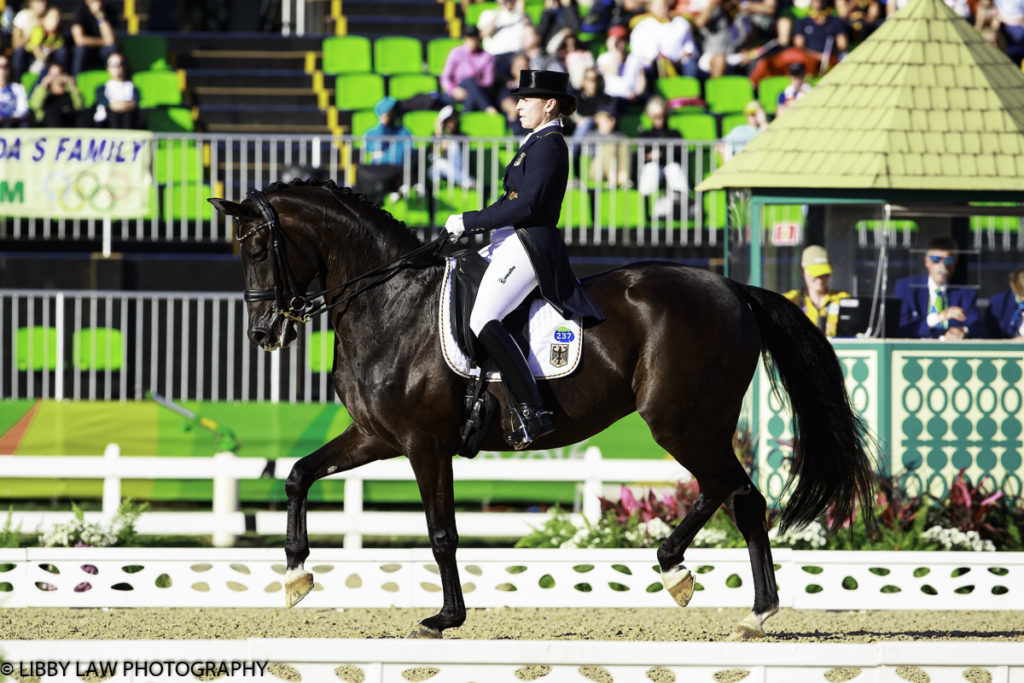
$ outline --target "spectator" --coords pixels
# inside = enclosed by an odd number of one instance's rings
[[[899,330],[900,336],[912,338],[937,338],[945,340],[957,340],[973,336],[979,332],[980,317],[976,304],[976,292],[971,288],[950,286],[949,280],[957,264],[957,243],[950,238],[937,238],[930,243],[924,258],[927,274],[906,277],[896,282],[894,294],[901,302]]]
[[[629,148],[624,135],[616,130],[617,122],[617,114],[614,107],[607,105],[600,108],[595,115],[595,129],[587,137],[595,143],[588,148],[593,151],[590,168],[590,180],[602,187],[610,187],[627,188],[631,186]]]
[[[41,24],[48,10],[47,0],[27,0],[25,6],[14,15],[11,26],[12,70],[12,80],[19,80],[31,64],[32,54],[27,45],[34,29]]]
[[[869,36],[880,24],[882,20],[882,11],[878,0],[836,0],[836,6],[838,17],[844,21],[849,32],[850,41],[852,45],[857,45]]]
[[[642,102],[645,97],[647,85],[643,64],[637,56],[626,51],[626,40],[627,30],[621,26],[614,26],[609,30],[606,43],[607,51],[598,56],[596,65],[604,80],[604,91],[606,95],[616,100],[620,110],[629,104]]]
[[[755,99],[746,104],[743,110],[747,122],[736,126],[725,135],[719,149],[724,161],[730,160],[732,156],[741,151],[746,144],[767,127],[767,118],[763,109]]]
[[[475,184],[475,179],[468,173],[468,146],[459,126],[459,114],[452,105],[447,105],[439,112],[435,127],[435,135],[442,139],[435,145],[431,173],[431,177],[435,184],[442,180],[461,187],[469,187]]]
[[[973,13],[971,8],[975,3],[971,0],[944,0],[946,5],[952,9],[961,17],[969,21]],[[886,0],[886,16],[890,16],[895,12],[906,6],[910,0]]]
[[[696,18],[694,22],[702,35],[703,49],[698,62],[699,70],[711,77],[718,77],[745,66],[749,60],[749,56],[745,48],[752,35],[751,25],[747,16],[740,13],[738,0],[710,0],[707,6]]]
[[[126,60],[122,54],[115,52],[107,59],[106,66],[110,79],[99,89],[94,117],[94,121],[98,127],[118,129],[138,129],[143,128],[140,109],[138,108],[140,93],[128,76]]]
[[[13,128],[27,125],[29,112],[26,92],[22,84],[12,79],[11,60],[4,54],[0,52],[0,128]]]
[[[1005,41],[1006,53],[1018,66],[1024,57],[1024,0],[995,0],[998,25]]]
[[[774,40],[783,45],[788,45],[791,28],[791,23],[788,17],[784,18],[780,16],[779,5],[776,0],[740,0],[740,12],[748,17],[755,34],[757,42],[762,43]]]
[[[523,30],[523,53],[528,57],[529,69],[541,71],[554,71],[567,74],[568,70],[564,62],[565,47],[560,41],[553,52],[549,52],[532,24],[527,24]]]
[[[978,0],[976,8],[974,26],[986,39],[1002,51],[1006,51],[1005,40],[1000,30],[1000,25],[998,12],[994,0]]]
[[[511,59],[518,53],[524,51],[524,29],[530,23],[525,14],[523,0],[499,0],[498,8],[486,10],[480,14],[477,25],[483,40],[483,49],[495,57],[495,72],[499,80],[506,78],[510,70]]]
[[[577,0],[544,0],[544,8],[537,27],[537,32],[547,51],[553,53],[567,36],[577,34],[581,29],[582,25]]]
[[[657,77],[681,74],[696,77],[698,73],[698,52],[690,22],[682,16],[670,16],[668,0],[650,0],[647,14],[639,16],[630,36],[630,52],[638,56],[643,63],[648,81],[653,82]]]
[[[510,93],[519,86],[520,73],[524,69],[529,69],[529,59],[523,52],[513,57],[510,66],[510,76],[507,80],[504,87],[498,96],[498,103],[501,110],[505,115],[508,129],[513,135],[519,136],[526,135],[529,131],[523,127],[518,115],[518,97]]]
[[[796,289],[786,292],[783,296],[801,308],[810,321],[814,324],[828,337],[835,337],[839,313],[839,300],[850,297],[850,293],[829,289],[832,270],[827,252],[822,246],[812,245],[802,250],[801,265],[805,286],[803,290]]]
[[[676,202],[686,203],[688,196],[689,186],[686,172],[681,164],[683,151],[680,144],[660,143],[641,144],[643,160],[638,176],[638,189],[641,195],[647,197],[657,194],[663,179],[667,190],[666,194],[657,200],[655,206],[655,217],[670,216]],[[678,131],[667,127],[667,104],[663,97],[656,96],[647,101],[645,112],[651,123],[650,128],[640,131],[636,137],[645,140],[682,139]]]
[[[464,111],[496,111],[489,92],[495,81],[494,57],[482,49],[479,31],[475,26],[466,26],[464,33],[463,44],[452,49],[448,56],[440,77],[440,83],[443,93],[442,100],[447,104],[462,103]]]
[[[88,112],[84,107],[83,100],[73,77],[67,74],[60,62],[51,62],[29,98],[29,106],[41,127],[85,127],[89,125]]]
[[[115,14],[104,0],[81,0],[75,11],[75,16],[71,31],[74,48],[72,74],[76,75],[89,68],[102,64],[116,51]]]
[[[805,80],[806,72],[804,63],[800,62],[794,62],[789,65],[790,82],[782,92],[778,95],[776,116],[781,115],[792,103],[801,98],[812,88]]]
[[[356,177],[356,189],[364,194],[373,201],[380,202],[386,195],[397,192],[406,186],[403,182],[405,167],[411,148],[411,133],[401,125],[396,108],[397,101],[391,97],[385,97],[375,105],[374,110],[379,120],[378,125],[368,130],[364,135],[366,142],[366,162],[359,167]]]
[[[584,136],[594,129],[594,116],[599,108],[612,103],[612,99],[605,94],[603,77],[596,68],[590,68],[584,74],[582,87],[577,98],[578,102],[577,111],[574,116],[575,129],[572,137],[577,138]]]
[[[839,58],[849,50],[849,41],[845,24],[835,14],[830,0],[810,0],[810,9],[807,16],[797,21],[793,30],[793,46],[806,50],[823,64],[833,64],[833,57]]]
[[[582,90],[584,77],[587,70],[593,67],[596,63],[592,52],[581,44],[577,35],[573,33],[566,36],[564,41],[565,51],[565,63],[569,76],[572,89],[577,93]]]
[[[64,33],[61,23],[60,11],[56,8],[50,8],[43,17],[42,21],[34,27],[25,48],[35,59],[28,69],[34,73],[42,73],[49,62],[56,62],[66,69],[67,64]]]
[[[1010,339],[1016,342],[1024,342],[1024,268],[1012,272],[1009,278],[1009,289],[999,292],[991,297],[986,315],[986,326],[988,334],[991,338],[1002,339]]]

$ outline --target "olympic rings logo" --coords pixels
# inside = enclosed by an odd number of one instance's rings
[[[95,212],[104,213],[112,211],[118,203],[133,193],[136,189],[130,176],[120,171],[113,171],[104,178],[91,169],[87,169],[73,175],[58,171],[51,171],[44,180],[42,190],[47,199],[57,203],[63,211],[70,213],[80,212],[87,206]]]

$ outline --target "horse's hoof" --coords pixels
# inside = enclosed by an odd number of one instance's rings
[[[683,565],[681,564],[669,570],[662,570],[661,574],[663,583],[668,592],[679,605],[683,607],[687,606],[692,596],[694,589],[694,579],[693,574]]]
[[[286,607],[291,608],[301,601],[313,588],[313,577],[311,573],[298,569],[290,569],[286,575],[285,585]]]
[[[441,631],[435,628],[419,623],[410,631],[406,638],[411,639],[441,639],[442,635]]]
[[[749,640],[763,638],[766,636],[763,626],[765,620],[777,612],[777,608],[768,611],[762,614],[758,614],[752,611],[742,620],[738,624],[732,635],[732,640]]]

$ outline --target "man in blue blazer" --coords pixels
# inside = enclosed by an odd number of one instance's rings
[[[976,305],[977,292],[972,288],[949,286],[949,279],[956,267],[958,246],[952,238],[937,238],[930,243],[924,258],[927,274],[907,277],[896,282],[894,294],[901,302],[899,333],[900,337],[917,338],[934,338],[946,340],[957,340],[979,336],[982,328],[979,312]]]
[[[1021,331],[1024,327],[1024,268],[1013,271],[1009,278],[1010,288],[996,294],[991,297],[985,321],[989,337],[997,339],[1012,339],[1016,341],[1024,341],[1024,336]]]

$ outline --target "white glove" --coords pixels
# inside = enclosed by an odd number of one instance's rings
[[[445,224],[445,229],[450,237],[450,241],[454,242],[458,240],[465,231],[465,228],[462,214],[451,214]]]

